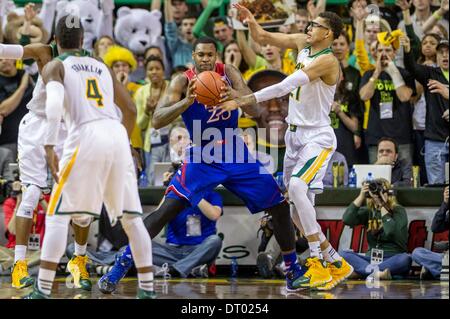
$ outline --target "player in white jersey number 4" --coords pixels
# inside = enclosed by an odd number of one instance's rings
[[[353,268],[335,251],[326,238],[317,222],[314,207],[314,196],[323,190],[322,181],[329,161],[336,147],[336,138],[330,124],[329,115],[333,101],[337,82],[341,72],[339,62],[332,54],[331,45],[334,39],[338,37],[343,27],[342,20],[333,12],[323,12],[308,25],[307,34],[287,34],[267,32],[260,27],[249,10],[238,4],[236,6],[242,20],[248,24],[252,38],[261,43],[267,43],[281,48],[298,50],[298,54],[296,71],[281,82],[252,94],[231,101],[227,101],[219,106],[223,111],[227,111],[291,94],[289,100],[289,111],[286,120],[289,126],[285,136],[286,152],[284,162],[284,180],[289,193],[289,198],[295,204],[290,207],[293,211],[292,217],[308,240],[311,255],[307,262],[308,271],[293,284],[296,288],[306,287],[325,290],[330,289],[346,278],[353,272]]]
[[[45,102],[46,98],[45,85],[39,75],[31,100],[27,105],[29,111],[21,121],[19,128],[18,143],[19,172],[23,190],[22,199],[18,205],[15,222],[16,232],[15,260],[11,275],[12,279],[12,286],[16,288],[24,288],[33,284],[34,280],[29,276],[26,258],[27,251],[33,219],[33,213],[38,203],[43,189],[48,188],[47,181],[47,166],[43,144],[46,124],[45,111]],[[75,255],[69,262],[67,268],[76,279],[77,287],[90,291],[92,286],[86,266],[87,260],[86,251],[89,223],[79,224],[72,222],[75,238]],[[0,44],[0,58],[13,59],[32,59],[36,61],[40,75],[45,65],[58,55],[56,44],[53,43],[49,45],[37,43],[24,46],[16,45]],[[58,144],[58,154],[60,154],[66,135],[66,131],[62,129],[59,135]],[[36,233],[32,239],[37,242],[37,246],[40,247],[41,239]],[[88,51],[82,51],[82,55],[88,55]]]
[[[83,29],[77,17],[64,16],[57,23],[55,37],[60,55],[45,66],[42,75],[47,94],[46,107],[47,126],[44,145],[48,164],[57,184],[53,188],[46,219],[46,235],[43,242],[40,267],[37,284],[26,299],[42,299],[50,296],[57,265],[65,252],[69,222],[74,221],[82,223],[94,216],[99,216],[103,202],[112,222],[120,218],[124,229],[128,236],[137,270],[139,287],[137,298],[154,299],[151,247],[151,241],[142,219],[142,208],[139,200],[136,176],[132,169],[133,163],[129,139],[136,120],[136,108],[127,91],[116,79],[111,70],[101,62],[81,54],[83,39]],[[68,134],[60,163],[54,150],[62,118],[67,126]],[[119,107],[122,114],[122,124],[115,104]]]

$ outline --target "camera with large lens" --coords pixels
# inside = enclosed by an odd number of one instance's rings
[[[382,193],[386,193],[389,195],[394,195],[394,191],[391,189],[387,189],[384,184],[382,180],[378,179],[376,179],[374,180],[369,182],[368,188],[370,193],[367,194],[369,197],[371,193],[372,194],[377,196],[380,197]]]
[[[376,194],[376,195],[380,196],[381,193],[385,191],[383,185],[380,181],[378,181],[374,180],[376,181],[371,181],[368,186],[369,190],[372,194]]]

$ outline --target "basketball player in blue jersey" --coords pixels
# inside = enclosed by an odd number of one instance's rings
[[[258,161],[252,159],[240,136],[235,135],[230,137],[226,130],[236,129],[238,125],[239,110],[224,112],[219,116],[216,109],[201,104],[195,98],[196,75],[204,71],[214,71],[222,75],[226,83],[222,89],[222,98],[235,98],[251,93],[238,70],[232,65],[217,63],[217,48],[214,39],[203,37],[195,41],[193,53],[194,68],[176,77],[170,84],[167,94],[154,113],[152,123],[156,130],[169,124],[181,115],[194,143],[187,151],[185,162],[173,178],[166,192],[166,196],[158,209],[149,215],[144,221],[152,239],[163,229],[163,227],[189,205],[196,207],[207,192],[221,184],[244,201],[251,213],[266,211],[273,216],[274,233],[282,251],[287,273],[286,277],[288,290],[295,290],[292,283],[303,275],[304,271],[296,261],[294,228],[291,219],[289,206],[273,177],[267,173]],[[115,290],[117,284],[131,266],[131,254],[128,248],[117,260],[112,270],[98,281],[101,292],[110,293]],[[243,108],[244,112],[254,117],[259,117],[258,107],[254,104]],[[214,129],[222,134],[213,134],[213,138],[200,140],[196,135],[205,133],[209,129]],[[200,127],[200,132],[195,130]]]

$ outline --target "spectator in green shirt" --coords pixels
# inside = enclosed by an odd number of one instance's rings
[[[407,252],[408,230],[408,222],[405,208],[397,204],[391,185],[387,180],[381,178],[374,180],[381,191],[377,192],[368,183],[363,183],[360,194],[350,205],[346,210],[343,217],[344,224],[352,228],[359,225],[363,225],[367,231],[368,249],[365,255],[360,255],[359,253],[351,251],[343,251],[339,254],[352,265],[356,274],[363,277],[372,276],[381,280],[388,280],[397,275],[404,275],[408,274],[411,264],[411,257]],[[377,265],[371,262],[373,254],[377,254],[381,259]]]

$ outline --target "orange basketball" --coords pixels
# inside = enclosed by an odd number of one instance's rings
[[[220,98],[221,88],[224,84],[221,77],[218,73],[211,71],[205,71],[197,75],[196,87],[195,92],[197,101],[207,106],[215,106],[219,104]]]

